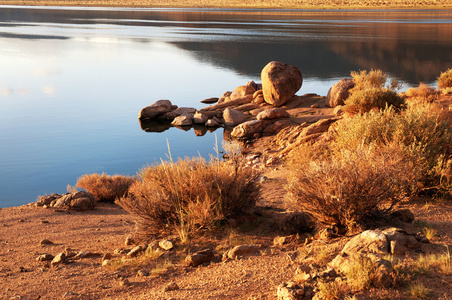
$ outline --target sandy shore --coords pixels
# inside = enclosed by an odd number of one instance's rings
[[[231,0],[176,0],[172,1],[166,0],[86,0],[0,0],[0,5],[18,5],[41,6],[77,6],[110,7],[163,7],[174,8],[178,7],[191,8],[270,8],[293,9],[392,9],[396,8],[423,9],[435,9],[452,8],[452,2],[449,0],[393,0],[389,1],[377,0],[277,0],[251,0],[247,1]]]

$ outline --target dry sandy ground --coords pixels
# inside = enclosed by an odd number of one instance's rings
[[[110,204],[100,204],[95,210],[88,212],[67,212],[41,208],[30,205],[0,209],[0,299],[276,299],[276,289],[279,284],[290,279],[294,276],[297,265],[290,262],[289,253],[301,245],[290,245],[284,248],[272,246],[272,240],[278,231],[249,232],[240,237],[243,243],[253,242],[264,245],[261,251],[241,259],[224,262],[218,259],[209,265],[195,268],[184,266],[183,257],[173,260],[173,266],[161,275],[139,276],[137,271],[141,269],[150,270],[149,264],[136,262],[122,268],[102,267],[102,256],[122,247],[129,249],[134,246],[124,246],[125,238],[134,231],[134,220],[129,214],[116,205]],[[431,204],[421,201],[407,205],[416,215],[417,222],[425,222],[439,231],[432,241],[432,249],[444,251],[446,245],[452,245],[452,206],[448,204]],[[285,171],[271,169],[265,174],[271,179],[264,182],[264,192],[259,204],[279,208],[285,192],[281,187],[285,180]],[[39,255],[47,253],[55,255],[69,248],[76,252],[87,251],[98,253],[98,256],[81,259],[57,266],[51,266],[47,263],[35,260]],[[430,274],[425,280],[427,287],[433,291],[432,299],[452,299],[452,275]],[[199,240],[176,250],[182,253],[202,247]],[[179,290],[164,292],[163,287],[173,280],[179,285]],[[230,239],[230,233],[212,239],[213,245],[221,245],[225,239]],[[47,239],[55,243],[50,245],[40,245],[42,239]],[[259,220],[251,220],[250,225],[258,224]],[[417,230],[413,224],[410,230]]]
[[[209,8],[213,7],[222,8],[295,8],[301,9],[304,8],[318,8],[322,9],[327,8],[339,9],[344,8],[441,8],[451,8],[452,4],[450,0],[392,0],[388,1],[374,0],[277,0],[250,0],[246,1],[234,0],[136,0],[0,0],[0,5],[30,5],[53,6],[93,6],[116,7],[190,7]]]

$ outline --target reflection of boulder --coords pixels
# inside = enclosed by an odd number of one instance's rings
[[[194,132],[196,136],[204,136],[207,132],[208,131],[206,126],[202,125],[198,125],[196,124],[192,127],[194,127]]]
[[[143,120],[139,119],[141,129],[147,132],[156,132],[158,133],[163,132],[167,130],[171,127],[172,127],[170,122],[166,121],[158,121],[149,119],[145,119]]]

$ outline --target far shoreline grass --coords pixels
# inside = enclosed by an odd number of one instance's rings
[[[433,9],[452,9],[452,4],[447,0],[428,0],[424,1],[408,0],[394,0],[389,4],[383,1],[339,0],[328,1],[318,0],[272,0],[264,2],[260,0],[243,1],[235,0],[203,0],[199,1],[193,0],[178,0],[174,1],[166,0],[155,0],[151,1],[133,0],[120,1],[110,0],[96,0],[92,1],[88,0],[10,0],[0,0],[0,6],[7,6],[66,7],[93,7],[106,8],[110,7],[115,8],[169,8],[222,9],[294,9],[299,10],[308,9],[331,10],[377,10],[408,9],[412,10]]]

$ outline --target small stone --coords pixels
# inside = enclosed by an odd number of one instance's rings
[[[103,261],[107,260],[111,260],[112,259],[112,255],[109,253],[107,253],[103,255],[102,260]]]
[[[235,247],[227,252],[227,257],[231,259],[234,259],[238,257],[242,256],[246,254],[249,254],[258,250],[262,248],[262,246],[260,245],[252,245],[247,244],[243,245],[240,245]]]
[[[112,260],[108,259],[104,260],[103,259],[102,265],[103,267],[108,266],[110,266],[112,264]]]
[[[50,254],[43,254],[39,256],[35,259],[38,261],[52,261],[54,258],[54,256]]]
[[[201,103],[208,104],[212,104],[218,102],[219,98],[215,97],[211,97],[213,98],[208,98],[200,101]]]
[[[216,127],[220,126],[220,120],[218,118],[214,117],[211,119],[207,120],[207,123],[206,121],[205,126],[210,127]]]
[[[175,290],[179,290],[179,287],[175,281],[172,281],[166,285],[163,289],[163,292],[173,291]]]
[[[132,257],[133,257],[137,256],[140,252],[144,251],[147,247],[144,245],[140,245],[135,247],[127,253],[127,256]]]
[[[149,276],[149,272],[147,270],[141,269],[142,270],[138,270],[137,275],[140,276],[145,277]]]
[[[173,243],[169,240],[163,240],[159,242],[159,247],[163,249],[164,250],[170,250],[174,248],[174,247]]]
[[[44,239],[40,241],[40,245],[49,245],[54,244],[53,242],[47,239]]]
[[[196,267],[202,264],[210,262],[213,259],[214,255],[211,249],[205,249],[207,250],[200,251],[193,254],[188,255],[185,259],[185,263],[189,266]]]
[[[119,284],[122,286],[126,286],[130,285],[130,281],[126,278],[122,280],[121,280]]]
[[[51,263],[53,266],[58,265],[62,263],[64,263],[64,261],[66,258],[66,256],[64,252],[60,252],[62,253],[57,254],[53,259],[51,262]]]
[[[132,245],[134,244],[134,240],[132,236],[127,236],[125,241],[125,245],[127,246]]]
[[[189,126],[193,124],[193,120],[189,117],[185,115],[181,115],[174,118],[174,119],[171,123],[171,125],[178,126]]]
[[[50,222],[47,220],[41,220],[41,223],[43,224],[47,224]]]

